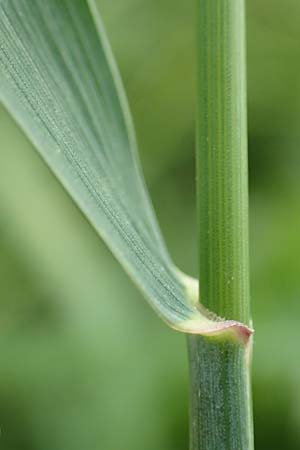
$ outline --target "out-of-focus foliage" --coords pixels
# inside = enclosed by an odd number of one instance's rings
[[[187,369],[184,337],[167,329],[155,316],[115,261],[5,112],[1,110],[0,121],[1,150],[0,181],[0,341],[1,359],[0,382],[0,405],[1,449],[6,450],[67,450],[104,448],[108,450],[132,449],[181,450],[187,447]],[[256,450],[265,448],[295,450],[300,447],[300,365],[298,356],[300,302],[300,236],[300,151],[300,89],[299,28],[300,4],[292,0],[248,1],[248,50],[252,306],[256,332],[253,372]],[[125,0],[118,2],[99,0],[108,33],[124,79],[138,135],[143,165],[158,216],[172,255],[179,266],[193,275],[197,274],[194,181],[194,19],[193,2],[162,0]]]

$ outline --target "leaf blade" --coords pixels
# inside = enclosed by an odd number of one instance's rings
[[[109,47],[102,24],[93,1],[54,0],[50,2],[15,0],[8,1],[0,0],[1,19],[0,26],[0,99],[16,120],[99,234],[163,320],[177,330],[207,334],[217,334],[224,329],[240,330],[234,323],[228,324],[211,318],[193,302],[187,292],[189,285],[172,263],[160,232],[141,172],[137,154],[136,143],[126,98]]]

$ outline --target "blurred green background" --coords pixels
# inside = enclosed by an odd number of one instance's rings
[[[0,168],[0,426],[0,447],[4,450],[141,450],[187,450],[188,430],[188,404],[187,365],[184,336],[171,331],[160,322],[80,213],[5,111],[0,110],[1,163]],[[300,448],[300,264],[300,4],[298,0],[253,0],[248,2],[248,71],[252,311],[256,328],[253,370],[253,383],[256,450],[275,449],[295,450]],[[145,175],[161,226],[175,262],[190,274],[197,275],[194,152],[195,45],[194,2],[179,0],[98,0],[106,26],[122,75],[135,121]]]

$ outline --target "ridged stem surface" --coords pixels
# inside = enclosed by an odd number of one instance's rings
[[[246,111],[244,0],[198,0],[198,88],[197,147],[197,173],[199,240],[199,254],[201,293],[201,302],[208,308],[220,316],[245,322],[249,320],[248,214],[247,142]]]
[[[245,0],[197,0],[198,97],[197,102],[197,193],[198,203],[200,300],[207,308],[222,318],[238,320],[248,325],[250,321],[248,244],[248,198],[246,100],[245,51]],[[189,335],[188,342],[190,369],[190,450],[253,450],[252,412],[249,377],[250,344],[226,337],[212,338]]]

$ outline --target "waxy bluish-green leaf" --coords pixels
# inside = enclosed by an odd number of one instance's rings
[[[181,274],[174,266],[165,247],[142,176],[137,156],[136,143],[130,116],[118,73],[115,66],[94,1],[76,0],[0,0],[0,99],[10,112],[100,235],[161,317],[172,327],[182,331],[204,334],[214,334],[228,330],[246,337],[250,331],[238,322],[213,320],[206,311],[199,307],[197,282]]]

